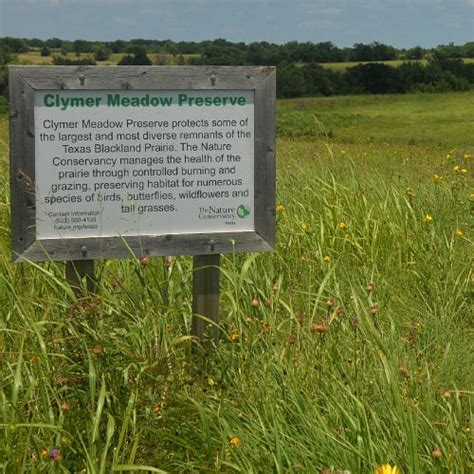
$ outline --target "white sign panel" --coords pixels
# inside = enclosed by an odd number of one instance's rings
[[[34,93],[35,153],[36,239],[45,239],[154,235],[184,233],[251,231],[255,228],[254,213],[254,90],[164,90],[140,91],[48,90]]]

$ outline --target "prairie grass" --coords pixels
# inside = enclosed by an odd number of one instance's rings
[[[314,99],[278,102],[277,245],[272,254],[226,255],[222,262],[220,342],[208,355],[191,349],[196,345],[190,338],[192,265],[190,257],[174,258],[170,266],[157,257],[144,267],[137,258],[96,263],[97,292],[77,301],[65,280],[63,263],[16,265],[10,263],[8,173],[0,174],[0,466],[4,472],[267,472],[319,472],[324,469],[372,474],[379,464],[396,464],[403,473],[470,473],[474,468],[472,453],[473,335],[473,213],[474,209],[471,122],[473,93],[424,96]],[[6,170],[6,118],[0,119],[1,163]]]

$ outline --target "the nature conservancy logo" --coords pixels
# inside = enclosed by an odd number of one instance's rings
[[[237,214],[239,218],[245,218],[249,216],[251,211],[250,212],[250,207],[247,205],[242,204],[238,206],[237,210]]]
[[[241,204],[237,208],[233,207],[227,207],[215,206],[211,205],[206,207],[199,207],[199,216],[198,216],[200,220],[219,219],[223,219],[230,223],[235,221],[236,216],[242,219],[248,217],[252,211],[248,205]]]

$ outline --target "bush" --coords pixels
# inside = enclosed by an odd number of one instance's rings
[[[152,61],[150,59],[147,55],[145,48],[137,48],[135,53],[132,55],[129,54],[124,56],[118,64],[119,65],[152,65]]]
[[[94,59],[90,57],[88,57],[77,59],[70,59],[66,57],[60,56],[54,56],[53,59],[53,64],[58,65],[95,65],[96,63]]]

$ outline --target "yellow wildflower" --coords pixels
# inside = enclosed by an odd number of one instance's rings
[[[455,231],[455,236],[458,237],[464,237],[465,235],[465,234],[461,229],[460,231],[459,229]]]
[[[347,226],[346,225],[346,224],[342,222],[338,224],[338,229],[343,231],[344,230],[345,230]]]
[[[43,448],[42,450],[41,448],[40,455],[43,457],[45,457],[49,455],[49,451],[48,450]]]
[[[331,257],[327,255],[323,257],[323,261],[327,263],[329,263],[331,261]]]
[[[238,340],[239,336],[239,334],[238,333],[234,331],[235,332],[233,332],[229,335],[229,339],[232,341],[234,341]]]
[[[443,176],[442,176],[435,174],[433,176],[433,181],[435,182],[439,182],[443,180]]]
[[[406,188],[405,194],[410,197],[414,197],[415,195],[415,193],[411,187],[407,187],[409,188]]]
[[[261,329],[264,331],[266,331],[270,329],[270,324],[268,322],[262,321],[261,320],[260,325]]]
[[[278,204],[276,207],[276,212],[281,213],[285,210],[285,208],[282,204]]]
[[[427,214],[423,217],[423,221],[424,223],[428,223],[432,222],[433,218],[431,215]]]
[[[474,193],[470,193],[469,197],[469,201],[473,202],[474,200]]]
[[[460,169],[460,166],[457,165],[453,167],[452,170],[455,173],[459,173]]]
[[[401,474],[400,471],[396,465],[393,466],[393,467],[389,464],[385,464],[376,468],[375,474]]]
[[[237,447],[241,444],[241,439],[237,436],[233,436],[230,440],[229,442],[232,448],[236,448]]]
[[[460,170],[461,175],[462,174],[467,174],[467,169],[463,168]]]
[[[304,222],[301,226],[302,231],[306,233],[309,231],[309,225],[305,223]]]
[[[471,155],[466,153],[467,154],[464,154],[463,158],[465,159],[463,160],[469,161],[472,157]]]

